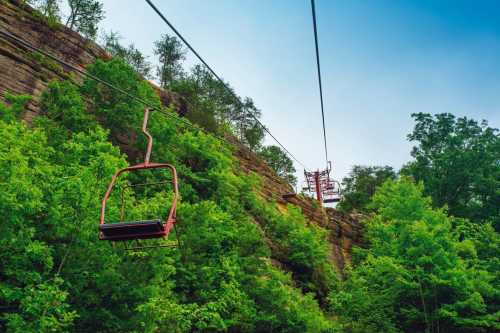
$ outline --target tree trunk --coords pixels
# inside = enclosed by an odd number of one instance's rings
[[[417,277],[419,285],[419,293],[421,298],[422,306],[423,306],[424,318],[426,325],[426,333],[430,333],[429,324],[426,306],[423,294],[423,290],[420,278],[417,273]]]

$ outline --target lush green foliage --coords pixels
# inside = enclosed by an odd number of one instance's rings
[[[93,105],[97,117],[101,118],[104,126],[111,129],[112,138],[117,138],[135,132],[135,128],[140,127],[142,116],[144,109],[144,105],[136,100],[131,99],[122,93],[111,88],[96,81],[91,80],[87,80],[81,89],[83,94],[92,97]],[[108,62],[98,60],[92,65],[87,68],[89,73],[114,84],[133,95],[139,96],[153,105],[160,105],[157,95],[146,81],[142,81],[134,70],[120,59],[116,58]]]
[[[499,329],[500,309],[498,303],[500,294],[498,278],[498,259],[498,235],[490,230],[473,240],[468,237],[459,237],[452,227],[461,221],[447,216],[447,212],[441,209],[433,209],[429,198],[423,196],[423,188],[404,178],[397,181],[387,181],[374,195],[372,206],[376,211],[376,215],[368,221],[366,235],[370,246],[369,250],[361,250],[359,264],[350,270],[340,292],[331,294],[332,307],[341,317],[348,331],[357,332],[491,332]],[[483,238],[486,234],[495,245],[480,244],[481,251],[492,251],[483,257],[491,255],[489,264],[496,266],[488,270],[478,257],[478,251],[475,246],[477,240]],[[464,231],[461,236],[469,236],[469,232]]]
[[[293,271],[294,277],[304,291],[314,292],[322,304],[326,296],[336,285],[336,277],[331,263],[328,259],[328,255],[331,251],[325,230],[314,225],[309,225],[297,208],[290,205],[287,210],[287,214],[282,214],[265,202],[257,198],[251,191],[251,187],[246,188],[245,203],[254,217],[262,227],[266,238],[273,242],[273,257]],[[256,186],[249,182],[248,186]]]
[[[116,144],[126,151],[130,162],[141,160],[145,141],[137,135],[144,107],[92,80],[87,80],[80,88],[69,82],[52,82],[42,98],[43,115],[29,127],[18,119],[26,98],[12,98],[11,107],[0,107],[0,209],[4,215],[0,228],[0,307],[0,332],[61,332],[65,331],[128,332],[224,332],[333,332],[335,323],[326,317],[320,307],[335,284],[335,275],[328,260],[329,249],[324,230],[308,226],[299,211],[291,208],[283,215],[271,204],[262,201],[253,191],[259,187],[257,177],[242,177],[236,173],[230,149],[208,134],[180,126],[173,112],[169,118],[157,113],[152,114],[149,127],[156,140],[152,160],[172,162],[179,172],[182,201],[178,208],[178,226],[179,248],[161,248],[148,252],[128,252],[119,246],[114,247],[96,238],[100,201],[112,173],[128,163]],[[87,68],[90,72],[159,106],[159,97],[134,71],[119,59],[107,62],[99,61]],[[138,189],[125,191],[126,214],[132,218],[163,214],[165,198],[171,194],[168,189],[157,192]],[[118,185],[133,184],[160,179],[164,174],[145,173],[121,178]],[[112,195],[108,211],[111,219],[119,216],[117,197]],[[283,260],[284,270],[275,259]]]
[[[367,213],[369,210],[368,206],[377,187],[384,183],[388,179],[393,179],[397,176],[392,167],[388,166],[381,167],[377,166],[363,166],[356,165],[352,169],[348,177],[345,177],[342,181],[342,185],[343,189],[342,194],[342,201],[338,204],[337,208],[347,212],[355,211]]]
[[[456,118],[452,115],[447,113],[434,116],[422,113],[412,115],[416,121],[415,128],[408,138],[417,143],[412,152],[415,160],[411,162],[403,169],[403,173],[410,175],[418,181],[423,181],[425,185],[425,193],[431,196],[436,207],[447,206],[450,214],[454,216],[467,218],[477,223],[492,222],[496,229],[500,230],[500,169],[499,165],[500,147],[500,135],[497,129],[490,128],[485,121],[480,124],[473,120],[465,118]]]
[[[90,189],[102,187],[107,182],[108,174],[125,162],[120,156],[118,150],[106,142],[106,133],[101,130],[78,133],[70,140],[53,145],[49,143],[47,131],[43,127],[28,128],[22,123],[14,119],[20,108],[20,99],[15,99],[12,108],[1,107],[2,119],[0,123],[0,149],[1,189],[0,208],[5,215],[1,225],[0,248],[0,259],[2,268],[0,288],[0,302],[4,308],[0,324],[1,331],[30,332],[66,331],[79,315],[70,304],[73,294],[64,275],[71,272],[67,265],[73,263],[73,258],[80,256],[91,261],[93,256],[102,257],[108,250],[102,246],[91,247],[89,240],[94,229],[99,200]],[[58,130],[50,121],[41,120],[40,124]],[[83,261],[82,274],[87,269]],[[82,249],[79,244],[87,243]],[[84,283],[75,279],[74,283]]]
[[[293,162],[288,156],[280,147],[272,145],[263,148],[259,151],[258,155],[267,162],[267,163],[279,176],[288,181],[291,185],[295,186],[297,182],[297,179],[294,174],[295,174],[296,170],[293,164]]]
[[[396,178],[392,169],[355,168],[350,176],[343,181],[347,190],[344,200],[339,206],[343,209],[373,212],[374,216],[368,220],[366,234],[369,248],[356,250],[356,259],[338,293],[332,293],[330,299],[333,311],[340,315],[345,331],[352,332],[491,332],[500,330],[500,277],[500,238],[492,225],[498,229],[500,210],[500,171],[498,160],[500,153],[500,142],[497,130],[465,118],[456,118],[450,114],[431,115],[421,113],[413,115],[416,120],[415,128],[408,138],[418,143],[411,153],[415,159],[402,168],[402,179],[389,181],[374,191],[386,178]],[[406,175],[422,183],[416,186]]]

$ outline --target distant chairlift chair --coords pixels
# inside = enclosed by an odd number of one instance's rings
[[[323,202],[326,203],[336,203],[341,201],[341,196],[340,185],[337,181],[331,180],[329,180],[326,187],[323,191]]]
[[[330,178],[330,175],[332,170],[332,166],[331,161],[328,161],[328,165],[323,178],[322,179],[322,195],[324,203],[335,203],[340,202],[342,197],[341,192],[341,187],[339,182]]]
[[[332,169],[330,160],[328,162],[326,170],[319,171],[319,170],[310,172],[305,170],[304,171],[305,182],[302,190],[316,195],[316,199],[322,203],[333,203],[340,202],[342,198],[341,189],[340,183],[330,178],[331,171]]]
[[[149,115],[149,109],[145,109],[142,131],[148,140],[146,153],[144,162],[119,170],[114,174],[102,201],[99,230],[99,239],[110,241],[125,241],[136,240],[139,244],[139,240],[158,238],[167,238],[171,229],[176,224],[176,208],[178,196],[178,187],[176,170],[173,165],[164,163],[154,163],[149,161],[151,153],[153,141],[152,137],[147,131],[147,127]],[[169,169],[173,177],[169,181],[156,183],[155,184],[167,183],[171,181],[173,189],[173,197],[171,207],[167,216],[163,219],[160,218],[156,219],[136,221],[123,221],[123,213],[124,205],[122,192],[122,210],[120,222],[110,223],[106,223],[106,205],[118,177],[125,172],[134,172],[138,170],[145,170],[148,169]],[[156,245],[154,246],[146,246],[134,247],[133,249],[152,247],[158,247],[162,245]],[[149,185],[147,183],[139,185]]]

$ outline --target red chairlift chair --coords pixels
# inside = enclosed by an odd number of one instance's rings
[[[329,180],[327,184],[326,188],[323,192],[323,202],[326,203],[333,203],[340,202],[341,200],[341,193],[340,186],[339,182],[333,180]]]
[[[153,141],[152,137],[147,131],[147,127],[149,115],[149,109],[145,109],[142,131],[148,140],[146,153],[144,162],[119,170],[114,174],[102,201],[99,230],[99,239],[110,241],[126,241],[135,240],[140,244],[138,240],[160,238],[166,238],[176,222],[176,208],[178,196],[178,189],[177,176],[175,167],[170,164],[164,163],[154,163],[149,161],[151,153]],[[168,214],[165,218],[135,221],[123,221],[124,214],[123,189],[122,190],[122,205],[120,222],[110,223],[106,222],[106,206],[117,179],[122,173],[129,172],[135,172],[139,170],[147,170],[149,169],[169,169],[172,175],[172,179],[168,181],[153,183],[147,183],[129,186],[147,185],[168,183],[171,182],[173,189],[173,195],[172,204]],[[163,245],[157,245],[155,246],[143,246],[132,248],[133,249],[152,247],[158,247]]]
[[[316,199],[322,203],[333,203],[341,201],[341,197],[342,198],[340,185],[337,181],[330,179],[330,173],[332,169],[330,160],[328,162],[326,170],[319,171],[319,170],[312,172],[304,171],[305,180],[305,184],[302,191],[306,191],[316,194]]]
[[[339,182],[330,178],[330,174],[332,169],[331,161],[328,161],[327,169],[325,173],[322,186],[323,192],[323,203],[335,203],[340,202],[342,197],[341,194],[341,187]]]

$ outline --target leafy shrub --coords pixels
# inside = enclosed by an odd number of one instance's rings
[[[67,81],[53,81],[49,83],[47,90],[43,94],[41,104],[42,108],[47,115],[47,117],[59,123],[71,131],[76,132],[84,131],[90,128],[96,127],[97,123],[94,117],[87,112],[87,108],[77,87],[73,84]]]

